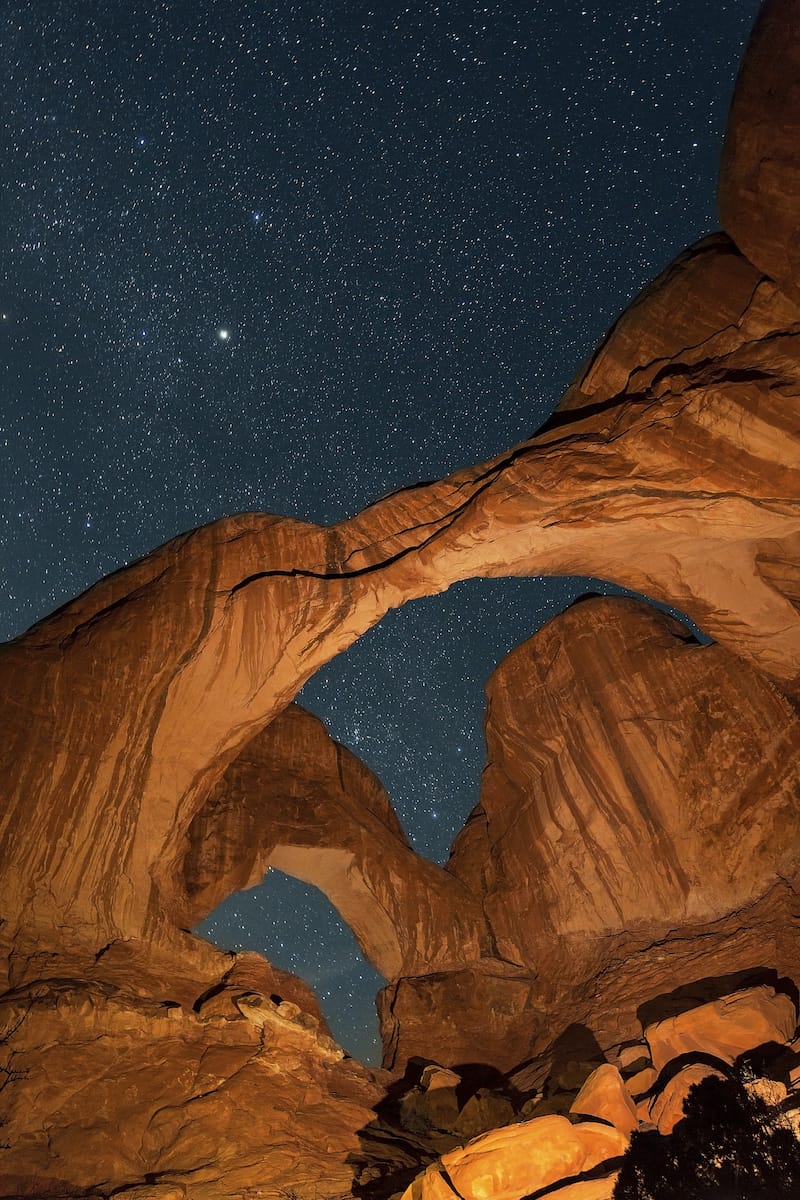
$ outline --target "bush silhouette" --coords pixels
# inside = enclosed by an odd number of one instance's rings
[[[797,1200],[800,1195],[800,1144],[783,1113],[747,1091],[741,1078],[722,1079],[712,1075],[691,1088],[684,1106],[685,1117],[667,1137],[653,1131],[634,1132],[613,1195],[615,1200],[747,1200]]]

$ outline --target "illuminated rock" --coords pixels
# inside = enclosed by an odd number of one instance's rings
[[[0,932],[2,1065],[14,1073],[4,1090],[3,1185],[9,1195],[82,1195],[102,1179],[105,1195],[165,1177],[194,1200],[215,1200],[264,1186],[322,1200],[346,1195],[359,1171],[387,1174],[423,1150],[365,1134],[388,1084],[339,1056],[303,986],[211,948],[185,931],[229,889],[248,885],[271,862],[327,888],[391,983],[381,999],[387,1063],[425,1052],[447,1064],[478,1061],[512,1069],[522,1091],[548,1071],[569,1030],[584,1026],[602,1047],[636,1035],[636,1008],[686,980],[763,965],[788,974],[798,961],[797,825],[788,818],[797,782],[796,703],[800,690],[800,316],[797,274],[797,23],[788,0],[769,0],[735,102],[721,190],[726,229],[682,254],[623,314],[542,432],[504,455],[435,483],[406,488],[332,528],[257,513],[233,516],[182,536],[97,584],[0,651]],[[604,577],[686,611],[718,644],[702,650],[664,622],[625,605],[582,605],[510,659],[489,723],[490,759],[483,799],[445,870],[428,868],[409,851],[375,781],[287,705],[312,673],[397,606],[470,577],[563,574]],[[616,1130],[546,1117],[554,1136],[534,1174],[521,1125],[448,1162],[466,1190],[482,1178],[489,1196],[509,1197],[603,1161],[624,1142]],[[313,746],[308,830],[301,829],[297,747]],[[518,1139],[505,1167],[484,1157]],[[521,660],[531,664],[528,691],[513,676]],[[782,1033],[789,1010],[769,1020]],[[369,1160],[378,1143],[390,1162]]]
[[[684,1118],[684,1105],[691,1088],[710,1076],[725,1078],[722,1072],[708,1064],[694,1063],[683,1067],[667,1081],[663,1088],[650,1100],[639,1105],[638,1109],[641,1119],[651,1122],[663,1136],[671,1134],[676,1124]]]
[[[438,1200],[442,1193],[443,1172],[455,1193],[467,1200],[517,1200],[563,1180],[594,1169],[602,1162],[619,1158],[627,1148],[628,1140],[618,1130],[593,1122],[576,1125],[559,1116],[547,1116],[499,1129],[472,1140],[465,1147],[446,1154],[406,1191],[404,1200]]]
[[[250,742],[232,762],[189,827],[183,869],[187,899],[186,925],[194,926],[233,891],[259,884],[270,865],[322,889],[354,932],[366,957],[389,979],[481,957],[490,939],[479,900],[456,877],[413,852],[379,780],[350,752],[332,739],[319,720],[292,704]]]
[[[739,1055],[766,1043],[790,1041],[794,1034],[797,1021],[796,1006],[790,997],[769,987],[763,986],[727,995],[713,1002],[694,1007],[678,1015],[646,1026],[645,1036],[650,1046],[654,1066],[658,1070],[682,1054],[702,1051],[732,1064]]]
[[[596,1069],[583,1086],[570,1108],[570,1112],[576,1115],[598,1118],[607,1121],[625,1135],[629,1135],[639,1125],[633,1100],[618,1070],[608,1063]]]

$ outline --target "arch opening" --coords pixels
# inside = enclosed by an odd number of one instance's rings
[[[276,967],[299,976],[314,989],[334,1038],[349,1054],[369,1066],[380,1066],[381,1052],[375,996],[386,981],[364,957],[352,932],[325,895],[317,888],[271,867],[260,885],[229,895],[194,931],[226,950],[251,950],[263,955]]]
[[[394,847],[403,847],[403,824],[416,853],[400,849],[400,872],[410,871],[427,859],[415,890],[420,912],[436,903],[424,870],[443,875],[431,862],[445,863],[454,837],[479,799],[479,782],[484,764],[485,683],[501,659],[564,609],[585,594],[637,595],[603,580],[568,577],[527,579],[477,579],[454,585],[448,592],[397,610],[314,676],[298,698],[323,718],[327,731],[346,748],[321,774],[310,763],[308,742],[286,755],[277,727],[290,713],[275,720],[276,742],[267,755],[268,773],[264,775],[263,746],[258,771],[266,809],[253,808],[252,838],[265,822],[273,826],[258,860],[269,869],[262,884],[227,896],[196,930],[225,948],[258,950],[275,965],[301,977],[315,989],[337,1041],[368,1065],[381,1059],[374,995],[386,979],[400,977],[404,948],[397,936],[394,907],[369,864],[370,850],[354,869],[352,837],[345,830],[366,800],[370,820],[391,821]],[[376,802],[372,788],[359,792],[364,762],[386,786],[389,798]],[[682,613],[657,605],[683,622],[700,641],[708,640]],[[364,958],[353,931],[384,973],[384,977]],[[366,829],[366,842],[377,846],[383,829]],[[252,784],[232,792],[253,798]],[[308,724],[308,716],[288,719]]]
[[[299,702],[323,721],[329,733],[363,761],[379,778],[416,853],[436,863],[445,864],[453,841],[477,802],[485,755],[484,727],[487,680],[505,657],[578,599],[592,594],[634,597],[677,618],[701,643],[711,641],[686,614],[607,580],[578,576],[479,578],[457,582],[443,594],[420,598],[389,613],[354,644],[323,666],[306,684],[298,696]]]

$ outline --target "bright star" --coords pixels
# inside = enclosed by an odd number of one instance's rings
[[[226,328],[222,328],[218,330],[218,338],[224,341],[229,339],[230,335],[230,331]]]

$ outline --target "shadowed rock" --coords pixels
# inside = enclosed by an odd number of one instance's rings
[[[768,0],[762,6],[737,83],[724,144],[721,168],[719,204],[722,223],[745,255],[788,294],[800,302],[800,40],[797,35],[797,9],[794,0]]]

